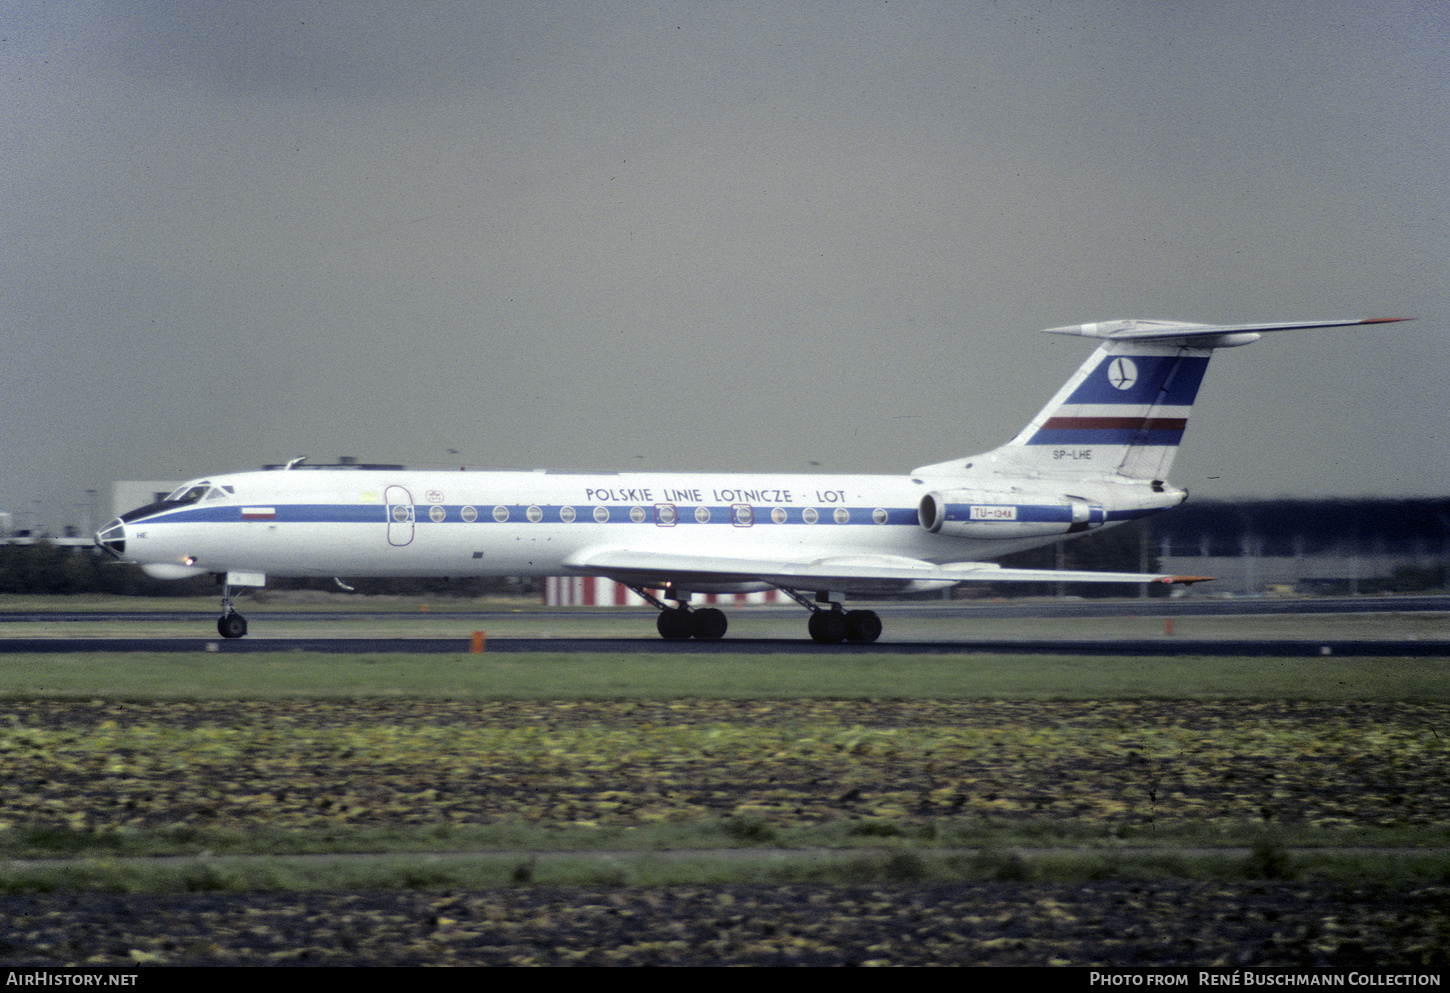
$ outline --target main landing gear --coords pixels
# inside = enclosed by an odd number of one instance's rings
[[[814,641],[822,643],[839,643],[843,641],[870,643],[878,639],[882,629],[882,624],[875,612],[867,610],[846,611],[838,606],[831,609],[817,609],[812,612],[808,622],[808,631]]]
[[[814,602],[795,590],[781,587],[784,592],[810,611],[808,630],[812,639],[819,643],[835,644],[847,641],[865,644],[875,642],[881,634],[882,624],[878,614],[869,610],[845,610],[840,601],[832,601],[829,592],[818,593]],[[669,640],[720,640],[726,632],[728,623],[725,613],[717,608],[692,609],[687,606],[690,593],[668,589],[665,597],[676,602],[676,606],[670,606],[641,587],[630,587],[634,592],[659,609],[657,628],[662,638]]]
[[[640,587],[630,587],[633,591],[658,608],[657,628],[661,637],[667,640],[686,640],[693,638],[700,640],[719,640],[725,635],[728,625],[728,620],[724,612],[716,608],[693,610],[687,606],[690,593],[667,590],[667,597],[676,601],[676,607],[670,607]]]
[[[856,610],[846,611],[839,601],[832,601],[828,592],[817,593],[816,602],[811,601],[797,591],[782,587],[783,591],[811,612],[808,624],[808,631],[812,639],[819,643],[836,644],[846,641],[858,643],[871,643],[877,640],[882,630],[882,624],[878,615],[871,610]],[[826,608],[817,604],[826,603]]]
[[[657,622],[658,631],[665,640],[686,640],[692,638],[703,640],[718,640],[723,637],[729,623],[723,611],[716,608],[692,610],[683,604],[676,608],[665,608],[661,610]]]
[[[247,623],[245,618],[234,610],[230,593],[230,587],[223,581],[222,588],[223,595],[221,600],[222,614],[217,623],[217,630],[223,638],[234,639],[243,637],[247,632]]]

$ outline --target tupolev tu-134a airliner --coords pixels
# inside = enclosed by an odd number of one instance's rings
[[[1053,333],[1101,339],[1102,343],[1018,436],[992,451],[915,468],[908,475],[415,471],[344,468],[218,474],[186,483],[164,500],[123,514],[95,536],[101,548],[164,579],[215,573],[222,583],[220,635],[243,637],[248,625],[232,604],[232,588],[263,586],[268,576],[339,577],[603,576],[627,585],[659,609],[658,630],[665,639],[719,639],[728,625],[722,610],[690,608],[693,593],[748,592],[779,588],[809,611],[809,634],[818,642],[874,642],[882,628],[876,612],[843,608],[846,596],[941,589],[968,581],[1021,582],[1191,583],[1205,576],[1005,568],[984,560],[1125,523],[1181,503],[1188,494],[1166,480],[1213,349],[1250,344],[1263,332],[1387,323],[1400,317],[1222,326],[1143,320],[1121,320],[1048,329]]]

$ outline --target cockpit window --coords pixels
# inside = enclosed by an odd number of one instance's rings
[[[129,523],[146,518],[206,499],[217,499],[225,495],[231,495],[233,489],[229,486],[213,487],[209,481],[204,480],[197,483],[184,486],[167,496],[161,501],[131,510],[121,515],[119,523]]]
[[[197,502],[202,498],[211,484],[203,482],[198,484],[179,489],[165,498],[164,503],[171,504],[187,504]]]

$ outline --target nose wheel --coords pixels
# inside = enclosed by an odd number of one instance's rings
[[[222,637],[228,639],[236,639],[245,636],[247,632],[247,623],[245,618],[234,610],[230,593],[229,586],[223,583],[222,589],[223,593],[221,600],[222,614],[217,623],[217,630]]]
[[[224,615],[217,621],[217,630],[222,637],[229,639],[242,638],[247,632],[247,623],[244,617],[238,613],[233,612]]]

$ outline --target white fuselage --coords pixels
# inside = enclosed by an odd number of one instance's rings
[[[206,489],[194,502],[159,508],[124,525],[124,558],[160,568],[158,574],[259,573],[277,576],[549,576],[591,571],[577,566],[591,549],[623,549],[724,558],[800,562],[839,557],[902,558],[937,563],[974,561],[1048,543],[1089,525],[1069,526],[1062,487],[1045,480],[990,491],[959,475],[949,479],[870,475],[493,472],[431,472],[342,469],[312,469],[215,475],[193,485]],[[1091,528],[1119,522],[1180,502],[1182,491],[1152,492],[1145,486],[1073,479],[1071,497],[1093,508]],[[925,495],[969,491],[983,520],[962,526],[1002,537],[973,537],[928,531],[919,512]],[[730,589],[759,586],[732,581]]]

